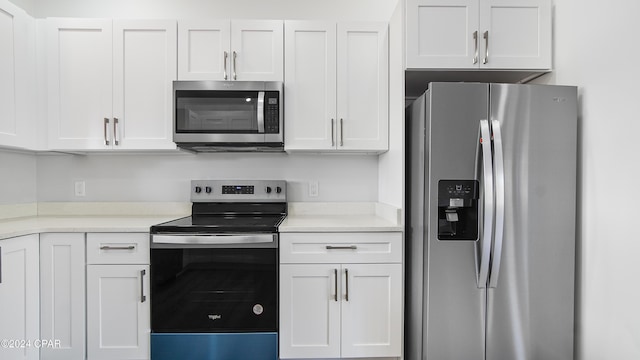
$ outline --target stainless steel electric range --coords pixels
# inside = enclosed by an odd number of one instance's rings
[[[151,360],[198,359],[219,360],[228,359],[277,360],[278,301],[278,225],[286,218],[286,181],[224,180],[191,181],[192,215],[151,227]]]

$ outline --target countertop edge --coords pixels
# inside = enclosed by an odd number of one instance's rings
[[[13,217],[0,218],[0,240],[26,235],[43,233],[112,232],[148,232],[151,226],[157,224],[190,215],[190,205],[183,203],[37,203],[37,214],[34,214],[34,204],[19,204],[5,207],[12,210]],[[371,203],[290,203],[290,212],[279,228],[280,233],[295,232],[401,232],[405,229],[401,223],[401,210],[390,205],[372,202]],[[27,216],[18,217],[19,213]]]

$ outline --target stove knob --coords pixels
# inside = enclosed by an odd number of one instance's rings
[[[272,192],[272,188],[268,186],[267,185],[266,189],[265,189],[267,194],[270,194]]]
[[[209,194],[212,192],[212,188],[208,186],[206,188],[205,186],[205,191],[208,195]]]
[[[277,188],[276,186],[276,193],[280,194],[282,192],[282,188],[278,186]]]
[[[197,193],[198,194],[202,192],[202,188],[200,186],[196,186],[195,189],[195,193]]]

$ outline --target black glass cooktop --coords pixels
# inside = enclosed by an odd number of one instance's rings
[[[155,225],[151,227],[151,233],[174,233],[187,232],[191,233],[248,232],[277,232],[277,228],[284,219],[284,215],[248,216],[228,216],[206,215],[194,215]]]
[[[286,215],[286,204],[216,204],[206,203],[204,204],[193,204],[192,215],[152,226],[150,230],[152,234],[165,233],[242,233],[251,232],[270,233],[277,232],[278,227]]]

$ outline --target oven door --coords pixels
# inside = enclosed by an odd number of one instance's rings
[[[151,328],[154,333],[263,332],[276,332],[278,322],[277,305],[278,283],[277,237],[270,235],[204,236],[152,236],[151,261]]]
[[[230,359],[277,360],[278,292],[278,239],[277,234],[191,235],[161,235],[153,234],[151,240],[151,360],[188,359]]]

